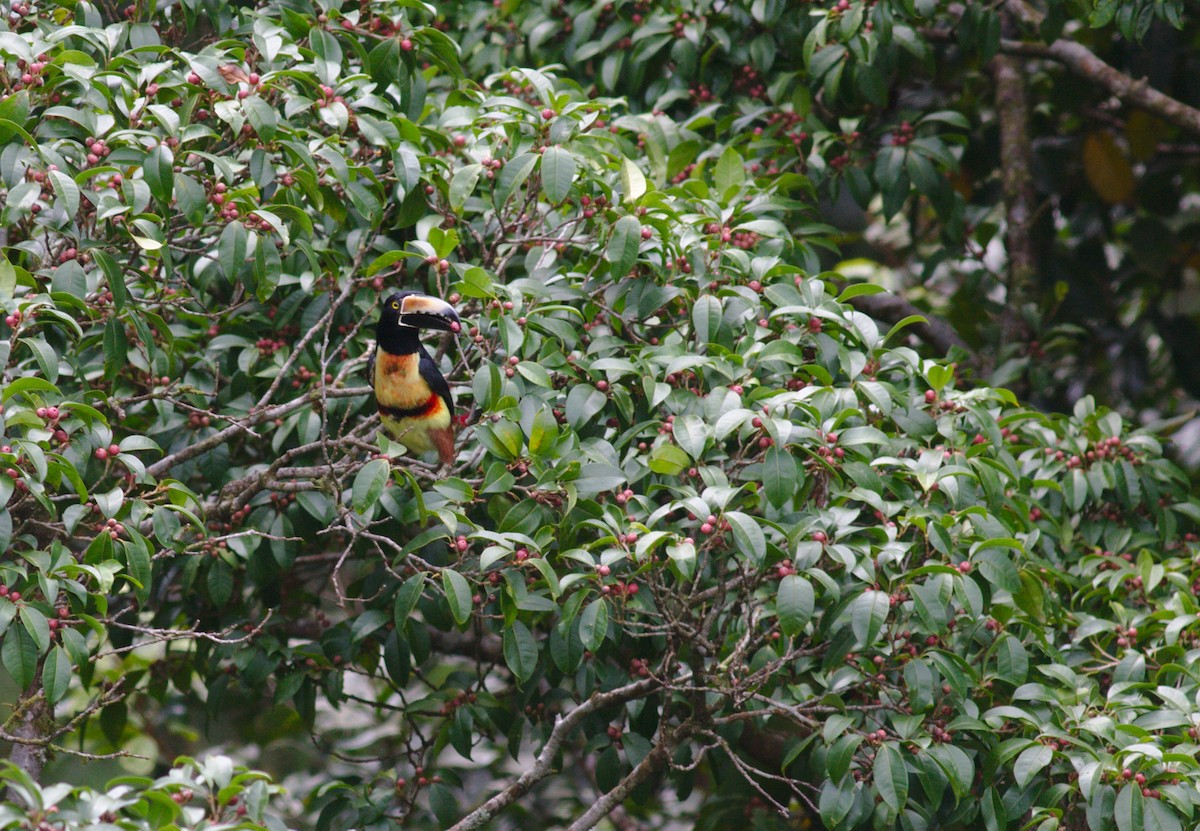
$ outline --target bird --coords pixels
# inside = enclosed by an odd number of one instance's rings
[[[401,291],[385,299],[377,326],[375,347],[369,360],[367,371],[385,434],[417,454],[436,451],[442,464],[452,464],[455,457],[453,421],[454,404],[448,383],[419,339],[418,333],[423,329],[433,329],[457,333],[461,328],[458,315],[453,306],[439,298],[412,291]]]

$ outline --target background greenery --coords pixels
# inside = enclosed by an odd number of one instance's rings
[[[1196,339],[1194,21],[1177,2],[948,5],[914,2],[319,4],[40,4],[7,4],[0,34],[4,445],[0,446],[0,657],[15,705],[0,728],[11,752],[0,828],[641,828],[808,827],[1181,829],[1195,823],[1200,740],[1196,491],[1155,436],[1184,424],[1197,391]],[[362,373],[380,299],[396,287],[425,289],[459,305],[465,333],[432,343],[465,418],[456,465],[440,470],[380,438]]]

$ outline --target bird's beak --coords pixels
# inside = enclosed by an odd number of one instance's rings
[[[461,328],[458,315],[453,306],[438,298],[425,295],[411,295],[403,298],[398,321],[403,325],[416,328],[437,329],[445,331],[458,332]]]

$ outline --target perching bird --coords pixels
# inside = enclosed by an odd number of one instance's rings
[[[453,402],[448,384],[417,336],[420,329],[434,329],[456,332],[460,330],[459,318],[454,308],[443,300],[412,291],[404,291],[392,295],[385,301],[376,332],[376,348],[368,364],[368,374],[374,391],[383,428],[389,436],[415,453],[436,451],[443,464],[454,462]]]

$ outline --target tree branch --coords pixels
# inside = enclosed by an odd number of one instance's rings
[[[1006,247],[1008,259],[1007,303],[1003,323],[1006,337],[1014,341],[1023,338],[1020,309],[1032,297],[1038,270],[1036,252],[1031,232],[1035,213],[1036,196],[1033,185],[1032,150],[1028,128],[1028,104],[1021,62],[1013,57],[1001,54],[992,59],[990,67],[995,86],[995,105],[999,126],[1000,150],[1000,168],[1006,212]]]
[[[247,428],[285,415],[321,400],[322,395],[318,387],[305,395],[274,407],[262,409],[251,413],[242,421],[225,428],[203,440],[188,446],[170,455],[147,467],[146,472],[150,477],[159,478],[173,467],[183,462],[199,456],[223,443]],[[372,390],[368,387],[326,389],[324,396],[328,398],[356,397],[371,394]]]
[[[909,329],[924,341],[944,355],[953,347],[957,347],[967,352],[971,352],[971,348],[950,324],[928,313],[899,296],[889,293],[881,293],[872,295],[858,295],[848,302],[858,310],[882,321],[893,324],[911,315],[919,315],[925,318],[925,322],[912,325]]]
[[[15,721],[11,731],[5,731],[6,740],[13,742],[9,760],[36,782],[40,782],[42,774],[48,755],[49,738],[53,731],[53,714],[42,690],[40,666],[35,680],[20,696],[16,710],[9,721]]]
[[[1047,45],[1006,39],[1001,41],[1001,49],[1004,53],[1052,59],[1061,63],[1076,74],[1103,87],[1124,103],[1141,109],[1194,134],[1200,134],[1200,111],[1154,89],[1143,79],[1135,79],[1119,71],[1101,59],[1086,47],[1076,42],[1060,38]],[[1031,27],[1040,26],[1044,16],[1021,0],[1006,0],[1005,7],[1009,13]]]
[[[686,722],[670,732],[664,730],[660,735],[659,740],[643,760],[610,791],[603,795],[582,815],[568,827],[567,831],[588,831],[594,827],[605,817],[614,810],[641,784],[659,769],[667,764],[674,749],[694,731],[691,725]]]
[[[531,767],[503,790],[455,824],[449,831],[472,831],[490,822],[498,813],[524,795],[536,784],[553,773],[553,764],[565,740],[586,716],[602,708],[643,697],[659,687],[659,683],[653,679],[646,679],[606,692],[597,692],[565,716],[559,715],[549,738]],[[638,773],[636,768],[626,780]],[[656,748],[647,758],[654,755]]]

